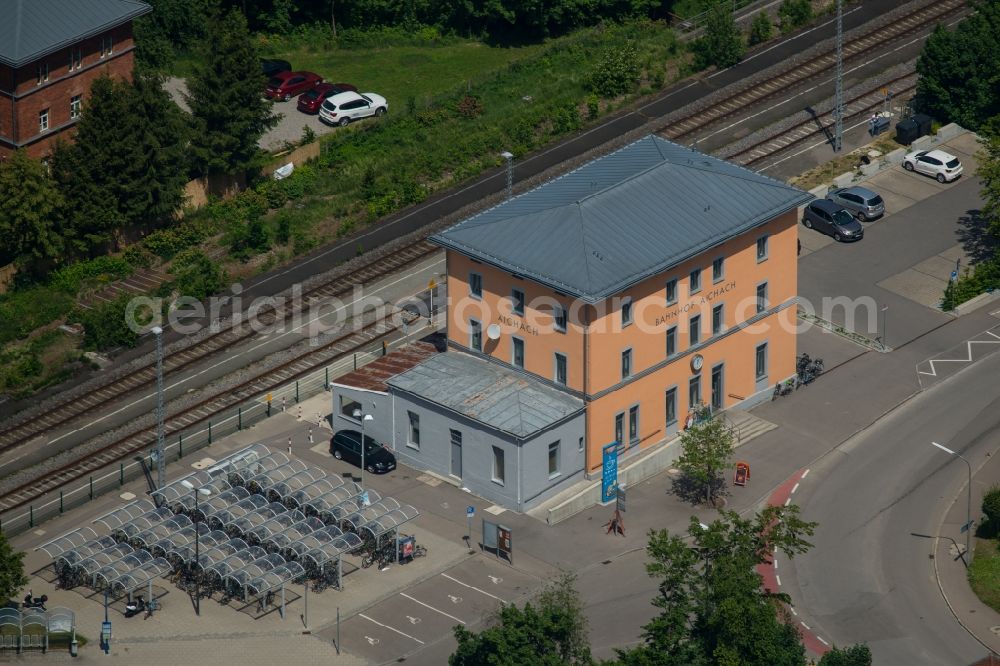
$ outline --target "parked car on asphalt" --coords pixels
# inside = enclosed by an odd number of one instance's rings
[[[279,99],[283,101],[287,101],[296,96],[314,88],[323,81],[322,77],[314,73],[306,71],[282,72],[277,74],[268,81],[265,91],[266,96],[272,99]]]
[[[261,65],[262,73],[269,79],[279,73],[292,70],[291,65],[288,61],[277,59],[261,59]]]
[[[842,207],[853,213],[859,221],[865,221],[872,220],[884,214],[885,208],[883,200],[877,193],[862,187],[853,186],[845,188],[832,190],[827,194],[827,198]]]
[[[387,112],[388,104],[385,98],[375,93],[344,92],[327,98],[320,107],[319,118],[329,124],[347,125],[354,120],[371,116],[380,116]]]
[[[359,467],[361,466],[361,433],[353,430],[340,430],[331,438],[330,451],[335,458],[349,462]],[[396,460],[394,454],[383,445],[369,436],[365,436],[365,469],[370,472],[379,474],[388,472],[396,468]]]
[[[935,177],[939,182],[944,183],[957,179],[962,173],[963,169],[958,158],[941,150],[911,152],[905,155],[903,163],[904,168],[909,171],[914,171]]]
[[[356,92],[357,88],[351,84],[345,83],[324,83],[318,85],[312,89],[299,96],[297,103],[298,110],[304,113],[317,114],[323,102],[329,97],[345,92],[351,91]]]
[[[803,223],[807,228],[812,228],[832,236],[836,241],[856,241],[862,239],[864,232],[862,225],[843,207],[831,201],[825,200],[815,200],[807,205],[804,212]]]

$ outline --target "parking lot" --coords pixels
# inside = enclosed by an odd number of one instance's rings
[[[504,603],[523,602],[522,597],[538,588],[542,581],[486,556],[480,556],[465,561],[454,567],[407,588],[341,623],[342,649],[375,664],[392,661],[449,636],[456,625],[472,626],[490,615]],[[336,629],[331,627],[320,633],[325,640],[335,640]]]
[[[963,134],[938,147],[957,156],[963,163],[964,175],[954,182],[942,184],[930,177],[906,171],[899,165],[885,170],[858,184],[879,193],[885,201],[887,213],[877,221],[864,223],[866,236],[858,243],[837,243],[829,236],[801,226],[799,231],[803,255],[813,254],[810,261],[799,263],[799,294],[812,304],[817,314],[870,339],[884,334],[889,347],[897,347],[949,320],[953,316],[940,311],[939,304],[952,271],[967,267],[976,248],[976,239],[981,231],[976,213],[980,201],[979,184],[975,177],[977,143],[973,134]],[[864,299],[868,306],[856,307],[832,306],[831,295],[857,303]]]

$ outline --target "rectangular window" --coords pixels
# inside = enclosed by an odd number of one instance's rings
[[[420,436],[419,415],[413,412],[408,411],[409,428],[408,439],[408,446],[415,449],[419,450],[420,446]]]
[[[690,272],[689,279],[689,293],[692,294],[697,292],[701,290],[701,285],[700,281],[701,275],[701,269],[695,269]]]
[[[524,340],[516,337],[512,337],[512,365],[519,368],[524,368]]]
[[[690,346],[697,345],[700,341],[700,315],[695,315],[690,318],[689,323],[689,332]]]
[[[768,236],[764,235],[757,239],[756,244],[756,258],[758,262],[762,262],[768,258]]]
[[[629,326],[632,322],[632,304],[631,299],[627,299],[622,303],[621,310],[622,327]]]
[[[72,119],[76,119],[80,117],[82,105],[82,95],[78,95],[71,98],[70,111],[70,116]]]
[[[42,132],[49,130],[49,109],[45,109],[39,112],[39,131]]]
[[[580,437],[578,441],[578,452],[582,452],[584,449],[584,437]]]
[[[677,302],[677,279],[670,279],[666,284],[666,304],[669,305],[673,304]]]
[[[112,54],[113,50],[113,40],[111,36],[102,37],[101,44],[101,57],[103,58]]]
[[[629,410],[629,438],[630,446],[634,446],[638,444],[639,440],[639,405],[634,405]]]
[[[768,308],[767,288],[767,284],[766,282],[756,286],[756,309],[757,313],[762,313]]]
[[[714,410],[718,410],[723,408],[723,396],[724,390],[723,386],[724,380],[724,367],[722,363],[712,368],[711,377],[711,405]]]
[[[524,315],[525,299],[524,291],[515,288],[511,290],[511,309],[513,314]]]
[[[758,381],[766,377],[768,373],[767,366],[767,351],[768,347],[767,343],[762,343],[756,347],[755,356],[755,376]]]
[[[713,283],[721,281],[724,277],[724,257],[719,257],[713,260],[712,269],[712,275]]]
[[[627,349],[621,353],[621,376],[623,380],[631,376],[632,372],[632,349]]]
[[[666,353],[668,358],[674,356],[677,352],[677,326],[673,326],[668,328],[666,334]]]
[[[504,485],[505,481],[505,457],[503,449],[493,446],[492,449],[493,453],[492,476],[492,480],[500,485]]]
[[[567,385],[567,358],[564,354],[558,353],[554,353],[554,360],[555,367],[554,374],[554,381],[559,384],[563,385]]]
[[[40,62],[37,66],[37,72],[36,85],[40,85],[40,84],[49,80],[49,67],[47,62]]]
[[[665,405],[666,425],[674,425],[677,421],[677,388],[671,388],[666,391]]]
[[[82,68],[82,48],[76,48],[70,50],[70,71]]]
[[[713,307],[712,314],[712,335],[718,335],[723,331],[724,325],[724,320],[723,305],[720,304]]]
[[[701,404],[701,379],[700,375],[691,377],[689,381],[689,409],[693,409]]]
[[[561,332],[566,332],[568,319],[567,310],[562,306],[557,304],[553,306],[553,324],[556,331]]]
[[[355,416],[355,411],[360,412],[362,405],[358,402],[348,397],[342,395],[339,396],[340,408],[340,414],[345,417],[357,422],[360,421],[359,417]]]
[[[470,295],[476,298],[481,298],[483,285],[482,275],[477,273],[469,273],[469,289]]]
[[[548,474],[550,479],[559,475],[559,452],[560,442],[557,441],[550,444],[548,448]]]
[[[481,353],[483,349],[482,344],[482,328],[481,323],[475,320],[470,320],[470,348]]]
[[[624,442],[624,413],[620,413],[615,416],[615,441],[621,446]]]

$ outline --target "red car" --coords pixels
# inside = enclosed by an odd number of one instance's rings
[[[287,101],[298,95],[314,88],[323,81],[322,77],[314,73],[305,71],[287,72],[276,73],[268,82],[264,94],[271,99],[279,99],[283,101]]]
[[[315,87],[303,94],[298,98],[297,107],[300,112],[311,114],[317,114],[324,100],[329,97],[347,91],[357,92],[357,87],[347,83],[320,83]]]

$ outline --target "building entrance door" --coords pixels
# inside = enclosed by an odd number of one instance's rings
[[[724,366],[721,364],[713,367],[711,375],[711,404],[713,411],[718,410],[723,408],[723,382],[724,378],[723,371]]]
[[[462,479],[462,433],[456,430],[451,430],[451,475]]]

